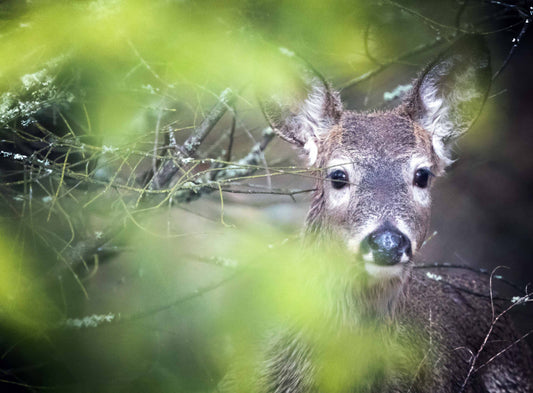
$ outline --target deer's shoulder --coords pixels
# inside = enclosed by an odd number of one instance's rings
[[[456,341],[469,340],[476,344],[485,337],[492,325],[499,326],[503,323],[509,323],[505,310],[511,303],[500,300],[492,288],[489,276],[471,271],[456,269],[430,269],[414,268],[407,287],[401,312],[403,317],[432,328],[438,327],[445,333],[449,335],[457,335]]]
[[[491,293],[492,289],[489,276],[479,273],[450,269],[443,271],[432,269],[414,269],[402,304],[399,309],[398,320],[401,325],[414,329],[417,338],[425,343],[429,361],[437,362],[442,374],[442,381],[449,381],[459,388],[466,379],[470,380],[468,391],[475,391],[475,386],[483,387],[482,392],[504,392],[533,391],[533,368],[531,352],[527,344],[513,326],[508,310],[512,303],[498,299],[497,293]],[[431,359],[431,352],[438,355]]]

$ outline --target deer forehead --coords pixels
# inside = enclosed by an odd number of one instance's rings
[[[333,161],[337,164],[344,159],[362,168],[370,168],[374,171],[386,173],[391,170],[413,166],[413,164],[432,166],[437,161],[432,147],[430,136],[408,117],[394,112],[363,114],[350,111],[345,111],[338,126],[333,128],[324,142],[324,164],[329,164]]]

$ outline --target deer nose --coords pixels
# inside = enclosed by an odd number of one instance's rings
[[[378,265],[387,266],[395,265],[401,261],[403,256],[411,257],[412,253],[411,248],[411,242],[405,235],[395,228],[387,227],[382,227],[371,233],[363,242],[361,251],[366,252],[370,251],[372,254],[374,263]]]

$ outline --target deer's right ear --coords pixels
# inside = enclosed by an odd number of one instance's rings
[[[339,122],[342,112],[342,104],[338,92],[330,90],[328,85],[324,83],[317,83],[312,85],[311,90],[306,99],[302,102],[295,104],[288,104],[282,103],[278,100],[270,100],[261,102],[265,117],[277,134],[287,141],[305,150],[308,156],[310,166],[316,162],[320,142],[326,135],[333,126]]]
[[[407,109],[412,118],[431,134],[434,149],[444,166],[448,165],[452,161],[450,156],[453,143],[457,138],[466,132],[478,116],[485,101],[490,85],[491,77],[489,52],[483,40],[476,36],[466,36],[460,39],[430,65],[426,69],[415,83],[410,96],[407,101]]]

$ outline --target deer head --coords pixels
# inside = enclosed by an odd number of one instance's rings
[[[414,82],[412,90],[402,104],[392,110],[381,112],[361,113],[343,109],[338,93],[331,90],[327,83],[316,79],[307,98],[291,109],[271,102],[264,107],[267,119],[282,138],[302,149],[307,157],[309,165],[318,168],[319,178],[307,219],[306,232],[337,239],[362,262],[369,275],[383,281],[392,279],[402,281],[408,274],[413,256],[420,248],[428,232],[431,199],[430,192],[434,177],[440,176],[452,161],[451,151],[454,141],[466,132],[478,115],[484,103],[490,83],[490,64],[488,52],[481,38],[470,36],[459,40],[427,67]]]

